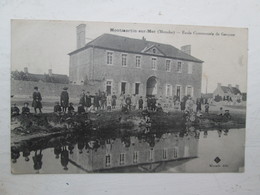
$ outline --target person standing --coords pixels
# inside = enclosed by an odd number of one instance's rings
[[[37,113],[37,109],[39,109],[39,112],[42,113],[41,108],[42,110],[42,102],[41,104],[42,98],[41,94],[38,90],[38,87],[34,87],[33,98],[32,106],[34,109],[35,113]]]
[[[91,106],[91,98],[90,93],[88,90],[86,97],[86,105],[88,111]]]
[[[106,100],[107,100],[105,92],[102,92],[101,95],[100,99],[101,101],[101,109],[104,110],[106,109]]]
[[[205,113],[209,113],[209,104],[207,102],[205,105]]]
[[[129,94],[128,95],[125,100],[126,101],[126,105],[128,110],[131,110],[131,98]]]
[[[196,111],[199,112],[201,111],[201,99],[197,99],[196,104]]]
[[[79,104],[80,104],[84,107],[86,105],[85,96],[85,90],[83,89],[80,95],[80,97]]]
[[[69,95],[67,91],[68,89],[68,87],[64,87],[62,93],[61,91],[60,100],[60,104],[62,108],[62,110],[65,114],[66,113],[69,102]]]
[[[135,110],[136,108],[137,103],[136,94],[133,94],[131,98],[132,105],[132,109]]]
[[[100,106],[99,105],[99,101],[100,99],[98,93],[95,93],[94,100],[94,109],[97,110],[98,110]]]
[[[115,109],[116,105],[117,95],[116,97],[115,92],[113,92],[112,99],[112,109]]]
[[[143,110],[143,100],[141,95],[140,98],[138,102],[139,108],[139,110]]]
[[[124,93],[122,92],[119,98],[120,102],[120,108],[123,108],[125,99]]]
[[[112,105],[112,96],[111,95],[107,95],[106,104],[107,102],[107,111],[111,111]]]

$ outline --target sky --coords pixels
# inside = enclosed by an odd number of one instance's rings
[[[219,82],[226,86],[231,83],[234,86],[238,84],[241,91],[246,93],[247,79],[247,57],[248,45],[247,30],[239,28],[214,27],[189,26],[158,24],[117,23],[88,22],[78,21],[19,20],[13,20],[11,28],[11,69],[22,71],[24,67],[28,67],[30,73],[37,73],[42,74],[48,72],[48,69],[52,69],[53,73],[62,74],[69,74],[69,57],[68,53],[76,49],[76,26],[83,23],[86,24],[86,43],[105,33],[110,33],[140,39],[144,36],[147,40],[162,43],[170,44],[178,48],[184,45],[191,45],[191,55],[204,61],[203,65],[202,88],[202,92],[206,93],[206,81],[208,81],[207,90],[208,93],[213,92]],[[137,32],[110,32],[110,28],[133,30]],[[172,33],[158,33],[160,30]],[[154,33],[148,33],[148,29],[156,32]],[[226,34],[232,34],[235,36],[226,36]],[[139,32],[139,30],[144,30],[145,32]]]

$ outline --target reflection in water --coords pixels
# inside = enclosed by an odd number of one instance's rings
[[[203,132],[203,138],[208,138],[208,130],[202,130],[188,122],[182,130],[172,132],[156,131],[146,128],[140,131],[131,132],[127,131],[122,131],[116,134],[112,134],[108,132],[100,132],[96,130],[81,131],[76,133],[72,133],[65,135],[48,138],[44,138],[27,141],[23,143],[21,148],[11,147],[12,156],[12,163],[16,163],[22,152],[25,161],[17,163],[19,164],[26,163],[30,164],[30,155],[32,155],[33,166],[29,170],[38,173],[44,167],[45,172],[58,173],[63,169],[66,173],[72,168],[78,170],[78,172],[159,172],[164,171],[164,168],[170,165],[175,167],[178,164],[186,163],[187,161],[198,157],[198,145],[201,132]],[[216,131],[220,139],[223,131],[227,137],[229,130],[223,130],[220,128]],[[46,171],[51,165],[56,171]],[[59,163],[60,168],[54,165],[54,161]]]

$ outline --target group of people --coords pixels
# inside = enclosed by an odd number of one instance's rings
[[[210,106],[207,102],[205,105],[202,98],[198,98],[195,102],[190,96],[184,96],[179,102],[179,98],[162,98],[162,96],[157,98],[153,96],[148,97],[144,97],[134,94],[133,95],[121,93],[118,98],[114,91],[113,94],[107,94],[104,92],[100,92],[90,95],[90,92],[83,89],[80,95],[77,110],[77,114],[83,114],[89,112],[95,112],[101,110],[111,111],[115,109],[120,109],[124,112],[128,112],[132,110],[147,110],[155,112],[168,112],[170,108],[174,107],[181,110],[183,112],[190,112],[202,113],[202,106],[204,103],[204,108],[205,113],[209,113]],[[69,102],[69,98],[68,87],[64,87],[60,95],[60,101],[56,102],[53,108],[54,113],[60,114],[63,113],[73,114],[76,113],[73,103]],[[38,87],[34,87],[32,106],[34,108],[34,112],[37,113],[37,111],[42,114],[42,98],[41,94],[38,89]],[[11,116],[20,115],[20,110],[15,103],[11,108]],[[22,114],[30,114],[29,102],[25,102],[22,108]],[[229,111],[225,111],[226,113]]]

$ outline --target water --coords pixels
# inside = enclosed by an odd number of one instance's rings
[[[129,173],[134,172],[226,172],[234,172],[243,171],[244,163],[244,153],[245,129],[232,129],[227,132],[216,130],[207,131],[205,135],[203,131],[200,132],[191,127],[190,130],[185,132],[181,131],[177,132],[152,132],[148,131],[131,133],[127,132],[121,132],[120,135],[108,136],[100,135],[93,131],[91,135],[84,133],[71,134],[64,136],[60,136],[25,142],[20,151],[16,151],[12,153],[12,173],[84,173],[107,172]],[[213,161],[218,158],[219,161]]]

